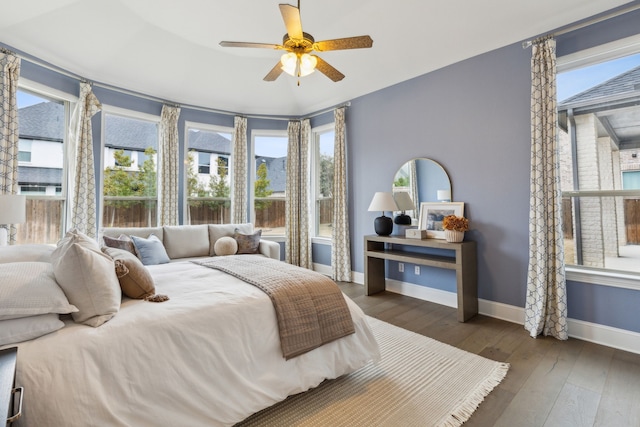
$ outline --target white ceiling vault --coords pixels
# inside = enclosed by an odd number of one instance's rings
[[[336,84],[318,72],[298,80],[284,73],[274,82],[264,82],[263,78],[279,59],[281,52],[276,50],[220,47],[219,41],[241,41],[280,44],[286,30],[277,4],[288,0],[23,0],[2,2],[0,17],[0,43],[28,54],[89,80],[149,95],[173,102],[247,114],[280,115],[302,115],[324,109],[488,51],[527,39],[624,4],[627,0],[534,0],[524,1],[502,0],[466,1],[402,0],[301,0],[302,29],[319,40],[370,34],[374,42],[371,49],[322,52],[317,54],[347,76]]]

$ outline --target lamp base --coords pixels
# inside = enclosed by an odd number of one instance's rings
[[[378,217],[374,220],[374,228],[377,235],[382,236],[387,236],[391,234],[393,230],[393,222],[391,218],[383,215]]]
[[[400,225],[411,225],[412,220],[410,216],[405,214],[406,213],[402,213],[397,215],[394,219],[394,223]]]

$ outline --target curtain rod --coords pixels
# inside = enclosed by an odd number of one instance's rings
[[[605,15],[588,20],[584,22],[568,26],[558,31],[546,34],[545,36],[541,36],[540,38],[549,37],[555,37],[561,35],[580,29],[617,17],[636,10],[640,8],[640,4],[636,4],[618,10]],[[531,46],[535,40],[527,40],[522,43],[523,50]]]
[[[182,104],[123,88],[104,83],[89,80],[82,76],[71,72],[67,70],[39,59],[31,55],[5,45],[0,45],[0,50],[4,52],[13,54],[22,59],[49,70],[77,80],[80,82],[86,82],[90,84],[94,87],[101,87],[112,91],[174,106],[229,116],[238,116],[255,119],[282,120],[288,121],[294,119],[298,119],[300,116],[294,118],[290,117],[259,115],[246,114],[187,104]],[[309,118],[317,116],[341,107],[349,107],[350,101],[312,114],[304,118]]]

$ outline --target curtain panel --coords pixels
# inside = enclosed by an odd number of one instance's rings
[[[69,170],[74,174],[70,177],[68,189],[70,209],[70,227],[81,231],[87,235],[95,238],[97,234],[95,178],[92,127],[91,119],[102,108],[89,83],[81,81],[79,98],[71,117],[69,129],[69,140],[70,146],[67,152],[69,156]]]
[[[159,225],[178,225],[179,219],[179,204],[178,200],[179,192],[179,149],[178,120],[180,112],[180,108],[175,106],[163,105],[161,114],[160,129],[159,154],[160,187],[158,193]]]
[[[232,162],[231,215],[232,223],[238,224],[247,222],[247,162],[247,117],[236,116],[234,119],[234,129],[232,139]]]
[[[351,282],[351,262],[349,228],[347,182],[347,160],[346,139],[345,106],[335,110],[334,114],[335,124],[334,165],[334,178],[333,195],[334,201],[333,216],[332,239],[332,252],[331,260],[333,280]]]
[[[309,156],[310,124],[309,119],[301,121],[291,121],[288,125],[288,142],[286,176],[286,196],[285,235],[285,262],[307,268],[312,268],[310,240],[309,235],[309,189],[310,185],[309,164]]]
[[[18,194],[18,172],[19,132],[17,108],[17,98],[16,98],[21,61],[19,57],[7,51],[0,50],[0,194]],[[15,225],[0,225],[8,229],[8,244],[15,244],[17,231]]]
[[[529,238],[529,258],[525,312],[525,328],[533,338],[541,334],[550,335],[561,340],[568,339],[566,288],[563,237],[561,227],[561,201],[557,143],[556,74],[555,40],[548,37],[534,42],[532,47],[531,129],[531,154]]]

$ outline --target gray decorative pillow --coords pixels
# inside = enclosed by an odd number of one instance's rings
[[[158,237],[152,234],[147,239],[135,236],[131,236],[137,252],[140,259],[144,265],[154,265],[158,264],[169,263],[170,259],[162,243]]]
[[[252,234],[245,234],[239,233],[237,228],[233,236],[237,243],[238,247],[237,254],[255,254],[259,253],[258,249],[262,230],[259,230]]]
[[[103,236],[103,239],[105,246],[113,248],[122,249],[127,251],[137,256],[135,247],[132,240],[129,236],[122,234],[118,238],[114,238],[107,236]]]

